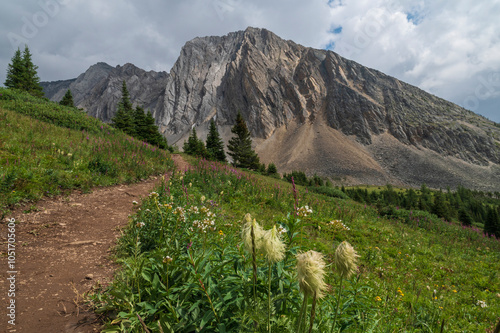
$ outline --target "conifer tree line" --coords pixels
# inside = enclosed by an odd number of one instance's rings
[[[369,191],[366,189],[355,188],[349,189],[342,188],[342,191],[352,199],[359,202],[369,204],[373,204],[382,209],[389,206],[409,210],[420,210],[435,214],[435,215],[448,221],[458,220],[461,224],[468,226],[482,224],[484,233],[488,235],[500,238],[500,192],[485,192],[467,189],[460,185],[456,191],[446,190],[432,191],[424,183],[419,190],[409,189],[396,191],[390,184],[379,191]]]
[[[259,170],[263,167],[260,163],[259,157],[251,147],[252,143],[250,133],[241,113],[242,112],[238,112],[235,125],[232,127],[231,132],[236,135],[228,141],[228,154],[233,160],[232,164],[237,167],[246,168],[253,170]],[[197,133],[195,128],[192,129],[188,140],[184,142],[183,149],[185,153],[216,161],[226,162],[226,157],[224,149],[224,144],[221,138],[214,120],[210,121],[209,133],[205,143],[197,137]]]
[[[134,109],[130,100],[130,96],[125,81],[122,81],[122,96],[120,101],[118,104],[116,113],[112,120],[113,125],[127,134],[152,145],[158,146],[159,148],[172,150],[168,145],[167,140],[160,133],[155,123],[155,120],[150,111],[146,112],[142,107],[138,106]]]
[[[17,89],[25,91],[34,96],[39,97],[43,97],[44,95],[37,72],[38,66],[33,64],[31,52],[26,44],[23,52],[18,48],[13,57],[10,64],[8,64],[6,79],[4,83],[5,87],[13,89]]]

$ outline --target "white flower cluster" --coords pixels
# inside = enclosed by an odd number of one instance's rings
[[[280,225],[279,226],[277,229],[277,231],[280,235],[285,234],[287,233],[287,229]]]
[[[143,222],[139,222],[135,225],[140,228],[141,228],[145,226],[145,223]]]
[[[486,308],[487,306],[486,302],[481,300],[478,300],[477,303],[477,305],[481,307],[482,308]]]
[[[156,192],[151,192],[149,195],[149,197],[154,198],[158,198],[159,194]]]
[[[307,206],[308,205],[301,207],[297,210],[298,216],[305,217],[309,216],[308,215],[313,213],[312,209]]]
[[[201,221],[199,220],[195,220],[193,223],[193,227],[199,229],[201,232],[206,233],[208,229],[210,231],[214,231],[217,229],[215,225],[215,221],[207,218],[206,218]],[[194,230],[192,227],[188,229],[191,231],[195,231]]]
[[[163,259],[163,263],[168,263],[172,262],[173,259],[169,256],[165,256]]]
[[[333,220],[329,222],[328,221],[328,225],[332,225],[336,228],[346,230],[350,230],[350,228],[344,224],[343,225],[342,220]]]

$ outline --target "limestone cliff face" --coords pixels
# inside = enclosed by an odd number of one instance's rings
[[[424,182],[435,187],[463,185],[488,189],[500,189],[500,128],[494,123],[460,107],[382,73],[341,57],[334,52],[309,48],[284,40],[264,29],[250,28],[221,37],[195,38],[185,44],[177,61],[169,73],[147,72],[130,64],[114,68],[102,63],[97,64],[74,80],[42,83],[48,98],[59,101],[67,89],[71,89],[77,105],[86,109],[88,113],[105,121],[112,119],[121,94],[121,82],[125,79],[133,102],[151,110],[158,124],[170,143],[183,142],[192,126],[196,126],[203,137],[210,119],[215,118],[225,141],[231,136],[229,129],[233,124],[237,111],[241,111],[253,136],[257,151],[265,163],[276,162],[280,171],[299,169],[352,183],[403,183],[414,185]]]

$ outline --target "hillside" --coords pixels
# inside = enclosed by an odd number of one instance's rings
[[[86,192],[96,186],[105,186],[114,184],[134,182],[152,175],[163,174],[172,168],[173,164],[167,152],[132,138],[74,108],[64,107],[52,102],[33,97],[23,92],[0,88],[0,212],[1,216],[16,205],[38,200],[44,196],[55,196],[76,189]]]
[[[114,112],[121,82],[126,81],[133,101],[151,109],[158,125],[170,143],[181,146],[193,124],[202,138],[206,135],[209,120],[215,118],[223,138],[228,141],[237,110],[241,111],[251,131],[257,151],[264,163],[276,162],[280,173],[300,169],[310,174],[316,173],[346,184],[384,184],[388,182],[409,186],[420,186],[423,182],[434,188],[463,186],[492,191],[500,189],[500,128],[494,123],[482,117],[394,78],[344,58],[331,51],[313,49],[282,39],[266,29],[250,28],[224,36],[196,38],[186,43],[170,73],[146,72],[130,64],[113,68],[101,63],[93,66],[74,81],[43,83],[47,97],[57,101],[68,88],[72,90],[77,104],[86,109],[88,114],[108,122]]]

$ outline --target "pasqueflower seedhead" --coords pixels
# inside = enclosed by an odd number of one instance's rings
[[[323,255],[315,251],[311,250],[307,252],[298,254],[296,257],[297,261],[297,275],[300,289],[304,294],[305,297],[316,295],[317,298],[322,298],[327,286],[324,280],[326,264],[323,259]]]
[[[337,270],[341,276],[349,278],[356,271],[357,267],[356,263],[359,256],[351,245],[347,242],[343,241],[337,248],[335,252],[335,263]]]

